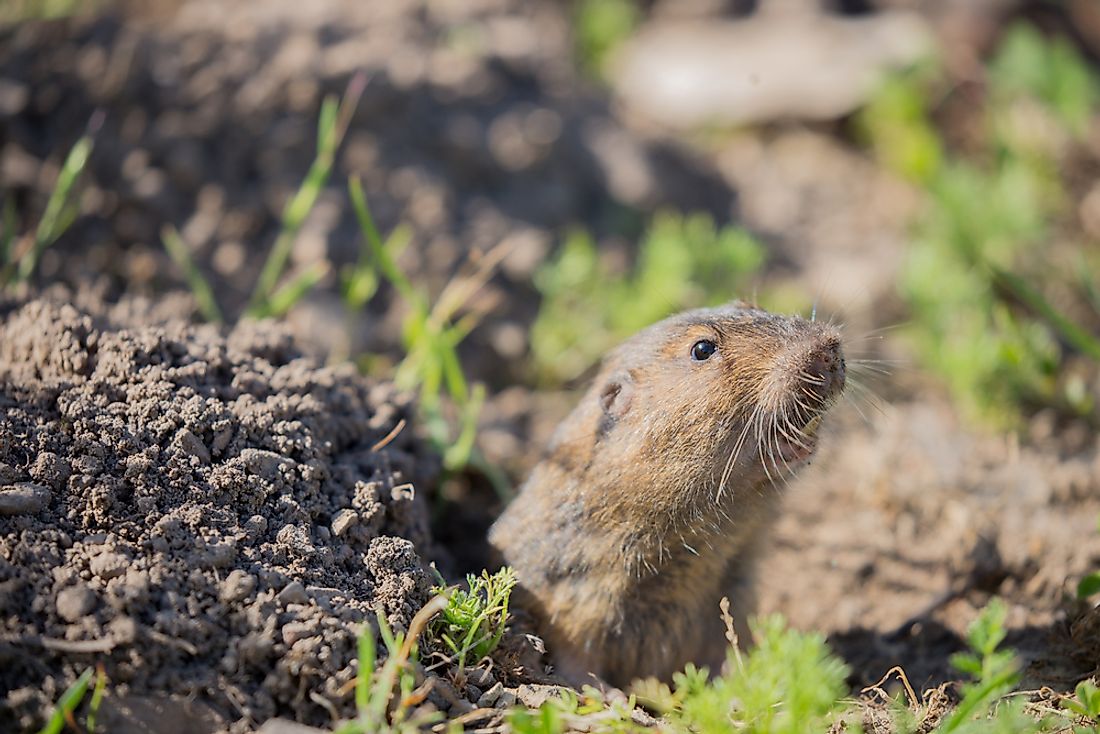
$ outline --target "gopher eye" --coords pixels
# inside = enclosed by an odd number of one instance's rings
[[[694,343],[691,349],[691,356],[694,361],[702,361],[706,360],[714,354],[717,350],[717,346],[712,340],[701,340]]]

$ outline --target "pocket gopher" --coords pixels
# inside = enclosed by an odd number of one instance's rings
[[[791,474],[813,456],[820,419],[845,386],[845,364],[838,329],[820,322],[772,314],[741,301],[678,314],[643,330],[608,355],[588,392],[557,430],[545,454],[517,496],[490,530],[490,543],[516,571],[520,585],[516,601],[534,616],[561,675],[578,683],[593,675],[620,688],[635,679],[652,675],[666,681],[689,661],[718,670],[728,648],[718,610],[722,596],[731,598],[738,635],[748,641],[744,617],[752,611],[752,572],[761,541],[777,511],[778,492]]]

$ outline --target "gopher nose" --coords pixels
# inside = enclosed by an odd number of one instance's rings
[[[809,377],[807,387],[821,403],[825,403],[840,393],[844,388],[846,377],[845,362],[839,340],[835,338],[828,338],[815,345],[808,355],[805,371]]]

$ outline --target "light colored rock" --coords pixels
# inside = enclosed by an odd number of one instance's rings
[[[22,482],[0,488],[0,515],[17,515],[38,513],[48,505],[51,494],[50,490],[43,485],[27,482]]]
[[[825,120],[841,117],[864,103],[887,71],[914,63],[931,50],[931,31],[917,14],[891,11],[858,18],[842,18],[802,8],[758,13],[748,19],[734,21],[696,20],[653,22],[624,44],[612,58],[609,70],[615,93],[628,107],[665,126],[682,129],[718,124],[723,125],[747,124],[786,118]]]

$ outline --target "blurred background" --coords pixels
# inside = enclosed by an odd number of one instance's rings
[[[152,321],[188,312],[199,322],[277,315],[321,356],[355,360],[367,373],[419,392],[423,426],[442,451],[449,479],[438,491],[436,533],[456,571],[482,567],[485,529],[529,468],[603,352],[635,330],[680,309],[740,298],[845,324],[849,356],[863,360],[817,465],[792,488],[764,583],[762,606],[802,627],[826,630],[850,663],[874,678],[901,655],[920,683],[941,681],[965,623],[993,592],[1010,600],[1011,639],[1043,683],[1074,680],[1098,660],[1099,641],[1074,638],[1067,621],[1090,597],[1076,586],[1100,565],[1100,413],[1100,5],[1094,0],[622,0],[340,0],[241,2],[206,0],[1,0],[0,13],[0,283],[10,298],[41,288],[80,303],[147,304]]]

